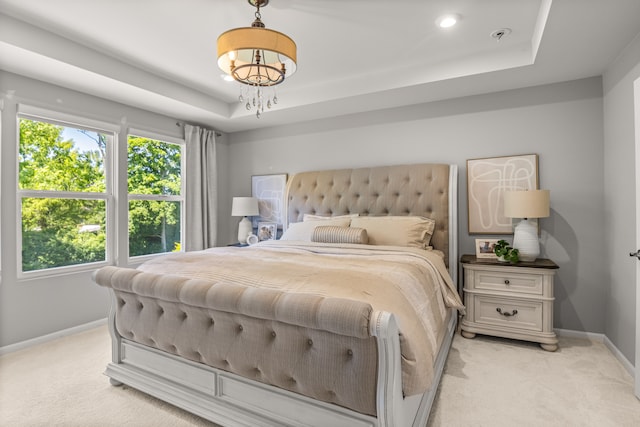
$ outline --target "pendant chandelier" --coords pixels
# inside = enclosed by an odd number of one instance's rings
[[[264,24],[261,20],[260,9],[268,4],[270,0],[247,0],[251,5],[256,7],[255,20],[250,27],[236,28],[225,32],[219,36],[217,41],[218,65],[224,72],[235,80],[246,85],[241,91],[239,101],[249,110],[256,108],[256,115],[259,119],[265,108],[270,108],[278,102],[275,87],[296,71],[296,44],[290,37],[277,31],[266,29]]]

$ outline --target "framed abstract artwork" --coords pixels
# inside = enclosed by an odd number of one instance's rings
[[[284,195],[287,178],[287,174],[274,174],[270,175],[252,175],[252,196],[258,199],[259,216],[252,217],[253,229],[257,228],[259,222],[269,222],[276,223],[278,228],[282,228],[284,216]]]
[[[503,193],[509,190],[529,190],[538,189],[538,158],[537,154],[510,156],[467,160],[468,227],[469,234],[513,234],[512,219],[504,216]]]

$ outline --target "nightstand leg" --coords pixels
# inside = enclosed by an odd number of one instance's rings
[[[545,351],[553,352],[557,350],[558,346],[557,344],[545,344],[541,343],[540,345],[542,349],[547,350]]]
[[[476,335],[477,334],[462,330],[461,333],[462,336],[466,338],[471,339],[475,338]]]

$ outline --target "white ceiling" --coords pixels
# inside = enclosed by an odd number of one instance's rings
[[[640,31],[640,0],[272,0],[261,12],[266,27],[280,31],[294,39],[298,47],[298,71],[277,88],[279,104],[258,119],[237,102],[241,84],[223,81],[216,63],[216,39],[219,34],[231,28],[251,25],[256,10],[243,0],[0,0],[0,69],[24,75],[228,132],[250,129],[483,93],[600,75]],[[458,13],[462,18],[456,27],[444,30],[434,24],[444,13]],[[489,35],[496,29],[511,28],[512,34],[498,42]]]

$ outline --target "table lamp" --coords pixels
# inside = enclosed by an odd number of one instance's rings
[[[548,217],[550,213],[549,201],[550,199],[550,194],[549,190],[523,190],[519,191],[504,191],[504,215],[509,218],[523,218],[516,226],[515,225],[513,247],[519,250],[519,257],[521,261],[535,261],[540,253],[540,249],[537,224],[528,220],[531,218],[539,218]]]
[[[252,232],[252,222],[246,217],[259,215],[258,200],[253,197],[233,197],[231,216],[241,216],[244,218],[239,222],[238,229],[238,241],[243,244],[246,243],[248,235]]]

